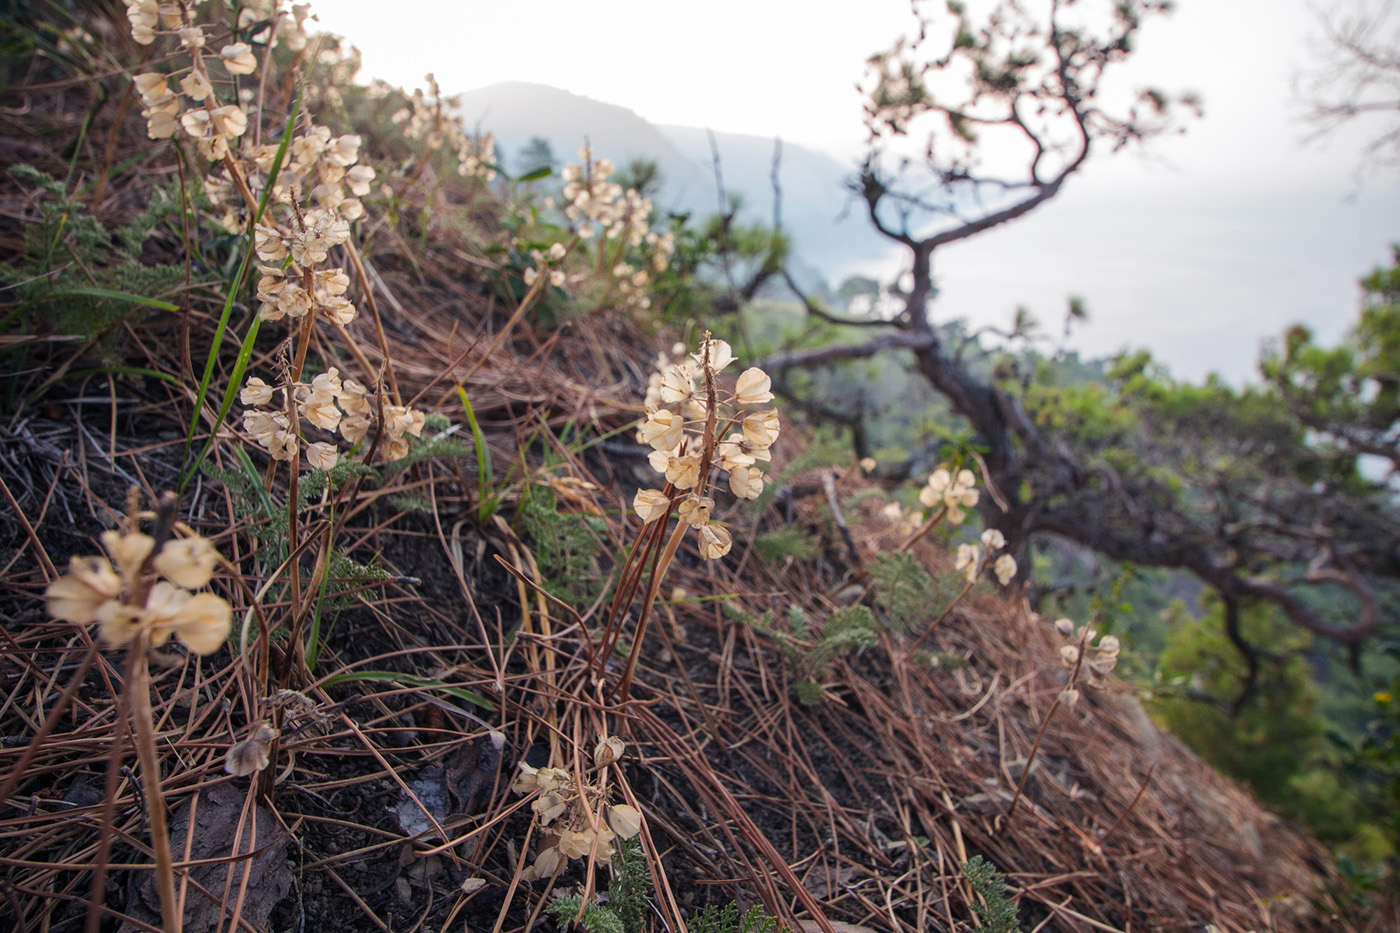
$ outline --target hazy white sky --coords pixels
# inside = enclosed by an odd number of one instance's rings
[[[313,7],[325,28],[344,35],[361,48],[367,73],[395,83],[415,87],[430,70],[447,91],[463,91],[503,81],[525,81],[549,85],[628,108],[654,123],[692,125],[831,147],[855,148],[861,140],[860,100],[854,89],[867,56],[888,46],[912,24],[908,0],[708,0],[704,3],[644,0],[394,0],[390,17],[382,0],[328,0]]]
[[[942,291],[936,314],[1002,322],[1022,303],[1050,322],[1071,292],[1087,299],[1092,322],[1074,342],[1088,353],[1109,353],[1129,344],[1151,348],[1183,376],[1218,370],[1236,379],[1249,375],[1261,340],[1300,320],[1334,336],[1356,315],[1358,277],[1388,256],[1388,243],[1400,239],[1400,191],[1393,176],[1357,185],[1354,170],[1361,136],[1347,132],[1306,148],[1291,93],[1292,77],[1308,60],[1306,41],[1317,31],[1310,7],[1336,8],[1337,0],[1179,0],[1177,12],[1144,28],[1130,73],[1132,81],[1201,92],[1207,112],[1184,136],[1154,143],[1148,156],[1122,154],[1096,160],[1054,203],[1030,218],[942,252],[938,269]],[[858,83],[866,56],[887,47],[911,25],[908,0],[711,0],[702,4],[664,0],[393,0],[324,0],[314,6],[324,28],[343,34],[362,50],[366,74],[413,88],[431,70],[449,94],[503,81],[534,81],[630,108],[648,120],[784,138],[850,159],[862,141]]]

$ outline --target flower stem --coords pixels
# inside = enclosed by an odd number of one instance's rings
[[[177,903],[164,800],[161,791],[160,763],[155,742],[150,694],[149,672],[146,661],[147,635],[142,631],[133,639],[128,654],[127,684],[131,697],[131,711],[146,803],[151,842],[156,864],[156,877],[161,906],[162,924],[165,933],[181,933],[182,917]]]
[[[1050,721],[1063,699],[1067,691],[1075,687],[1082,666],[1088,639],[1088,630],[1086,626],[1085,633],[1080,637],[1078,653],[1067,684],[1059,691],[1041,723],[1028,756],[1014,795],[1005,815],[1005,824],[1009,824],[1029,777],[1037,754]]]
[[[637,664],[644,636],[651,616],[651,612],[662,581],[673,557],[678,549],[687,527],[686,523],[678,522],[657,564],[653,570],[643,602],[635,636],[623,674],[617,689],[618,697],[625,702],[629,696],[631,678]]]
[[[976,578],[966,583],[958,594],[939,616],[934,619],[923,631],[911,646],[911,651],[919,647],[949,616],[975,584]]]

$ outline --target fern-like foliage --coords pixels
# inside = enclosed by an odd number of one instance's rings
[[[956,590],[932,577],[911,553],[905,552],[883,553],[872,559],[869,566],[871,580],[878,604],[892,628],[905,631],[918,629],[944,609],[956,597]]]
[[[556,898],[545,909],[563,926],[575,921],[588,933],[628,933],[618,913],[610,907],[594,901],[585,902],[579,894]]]
[[[806,679],[794,681],[793,686],[794,695],[802,705],[810,707],[815,706],[821,702],[825,691],[824,684]]]
[[[411,467],[428,460],[438,458],[475,456],[475,450],[470,442],[448,434],[439,433],[428,437],[410,438],[410,451],[399,460],[384,464],[380,467],[379,472],[383,478],[389,478],[405,471]],[[425,433],[433,428],[447,425],[441,415],[430,415],[424,426]]]
[[[602,536],[606,530],[598,518],[577,513],[560,512],[555,494],[546,487],[529,487],[519,503],[519,524],[524,537],[531,542],[546,590],[558,598],[574,605],[583,605],[599,598],[606,584],[599,566],[599,558],[602,552]]]
[[[754,543],[760,557],[767,563],[773,564],[780,563],[788,558],[800,561],[814,560],[820,553],[816,540],[809,532],[796,528],[787,528],[759,536]]]
[[[785,616],[795,636],[805,639],[810,635],[810,622],[805,612],[798,605],[790,605]]]
[[[288,550],[286,503],[264,487],[260,476],[245,451],[238,449],[236,453],[242,469],[224,469],[206,461],[200,471],[231,491],[234,515],[248,524],[248,532],[258,540],[257,554],[264,570],[279,566],[287,559]],[[333,550],[329,557],[327,576],[323,593],[327,600],[326,608],[336,612],[354,604],[355,597],[347,592],[373,582],[389,579],[392,575],[378,566],[376,559],[365,565],[354,560],[345,551]],[[311,470],[303,474],[298,487],[297,510],[301,512],[328,487],[338,487],[356,475],[374,475],[375,471],[357,461],[344,457],[329,471]],[[274,587],[268,598],[279,598],[283,587]]]
[[[576,921],[588,933],[643,933],[650,905],[649,896],[650,878],[640,840],[635,838],[622,841],[611,862],[612,876],[606,904],[596,901],[584,902],[580,895],[563,896],[550,903],[547,909],[562,926]]]
[[[831,613],[819,633],[813,634],[808,616],[799,607],[790,606],[785,615],[793,634],[778,630],[772,609],[758,615],[733,604],[725,604],[723,612],[730,618],[768,636],[780,647],[795,669],[794,692],[802,705],[813,706],[821,700],[825,688],[820,681],[833,660],[850,652],[877,644],[878,623],[869,609],[858,605],[843,608]],[[815,638],[815,645],[807,643]]]
[[[649,897],[651,880],[640,839],[634,837],[622,841],[612,860],[613,876],[609,889],[609,904],[616,912],[622,923],[625,933],[642,933],[646,925],[646,921],[651,904]]]
[[[983,928],[991,933],[1019,933],[1016,905],[1007,897],[1004,876],[991,864],[978,855],[974,857],[962,866],[964,874],[975,893],[981,898],[981,902],[974,900],[972,908],[982,922]]]
[[[757,905],[740,914],[734,903],[721,906],[711,905],[700,909],[686,924],[690,933],[791,933],[790,929],[769,915],[762,906]]]
[[[877,623],[869,609],[859,604],[835,610],[827,619],[816,647],[807,657],[807,663],[814,673],[820,673],[835,658],[862,647],[877,645]]]
[[[734,603],[727,602],[722,605],[722,610],[725,616],[734,621],[763,633],[777,637],[782,634],[775,631],[773,611],[769,610],[760,615],[754,613]]]
[[[25,310],[21,316],[22,328],[93,337],[105,335],[127,316],[146,313],[139,300],[171,295],[184,285],[184,269],[178,265],[148,265],[140,260],[142,243],[153,229],[179,207],[168,191],[155,188],[148,199],[146,209],[131,225],[110,234],[86,209],[84,204],[70,196],[63,183],[28,165],[15,165],[8,170],[36,196],[37,215],[25,229],[23,255],[0,264],[0,282]],[[99,355],[105,352],[103,342],[95,345]]]

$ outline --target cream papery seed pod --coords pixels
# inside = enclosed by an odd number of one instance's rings
[[[1010,582],[1016,575],[1018,567],[1014,557],[1009,554],[1001,554],[993,564],[993,571],[999,583],[1004,586]]]
[[[604,768],[618,760],[624,754],[625,746],[623,740],[616,736],[600,736],[599,741],[595,746],[593,754],[594,766],[598,769]]]
[[[975,581],[981,569],[981,552],[979,546],[974,544],[960,544],[957,549],[955,560],[955,569],[963,572],[969,582]]]

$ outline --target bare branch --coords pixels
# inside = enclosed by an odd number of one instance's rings
[[[1324,11],[1318,17],[1324,38],[1313,46],[1314,65],[1296,83],[1295,93],[1307,109],[1306,118],[1316,129],[1308,139],[1316,139],[1349,122],[1389,114],[1391,119],[1376,132],[1363,151],[1362,167],[1400,164],[1400,50],[1400,13],[1394,0],[1353,0],[1346,12]]]
[[[788,270],[784,268],[781,273],[789,288],[802,304],[807,314],[818,319],[841,326],[858,327],[887,327],[898,324],[899,318],[889,320],[871,317],[863,318],[854,318],[838,315],[828,311],[812,299],[795,281]]]
[[[781,370],[785,368],[822,366],[844,361],[867,358],[888,350],[924,350],[937,343],[937,337],[931,334],[896,332],[875,337],[865,343],[827,347],[805,350],[774,353],[752,364],[764,370]]]

